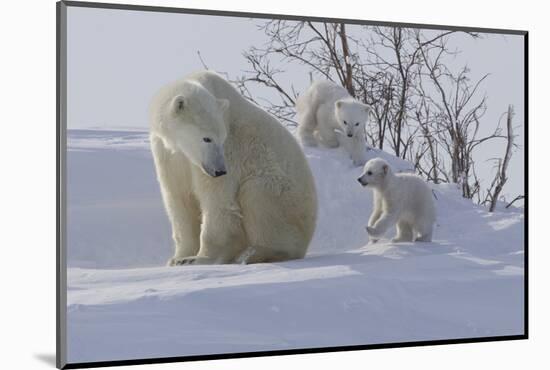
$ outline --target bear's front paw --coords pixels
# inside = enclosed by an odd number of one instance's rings
[[[170,266],[179,266],[184,265],[195,264],[197,258],[195,257],[174,257],[170,259],[169,258],[167,265]]]

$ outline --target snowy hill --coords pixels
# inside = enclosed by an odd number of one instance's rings
[[[513,208],[491,214],[461,197],[453,185],[433,186],[437,199],[438,221],[432,243],[391,243],[387,240],[369,245],[365,228],[372,206],[371,193],[356,182],[361,168],[353,168],[341,150],[307,149],[306,154],[316,179],[320,209],[315,237],[305,259],[276,264],[163,267],[172,252],[169,223],[164,212],[145,131],[68,130],[68,345],[70,362],[78,362],[317,347],[523,334],[523,313],[524,220],[523,209]],[[383,152],[370,150],[369,157],[382,156],[399,170],[410,170],[409,164]]]

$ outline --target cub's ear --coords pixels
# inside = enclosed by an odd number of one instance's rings
[[[372,109],[373,110],[371,106],[366,104],[362,104],[363,108],[364,109],[366,113],[370,115],[372,113]]]
[[[384,175],[388,175],[387,174],[389,171],[389,166],[386,164],[384,164],[382,168],[383,170]]]
[[[220,108],[222,111],[223,112],[227,111],[227,110],[229,107],[229,100],[225,99],[217,99],[218,104]]]
[[[179,113],[183,112],[186,108],[186,103],[185,98],[181,95],[177,95],[177,96],[173,98],[171,105],[171,111],[176,114]]]
[[[339,100],[338,99],[335,103],[335,107],[338,109],[342,108],[342,107],[344,103],[343,101]]]

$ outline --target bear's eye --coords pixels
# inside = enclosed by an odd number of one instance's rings
[[[207,143],[211,143],[212,142],[211,138],[205,137],[204,139],[203,137],[203,141]]]
[[[355,126],[359,126],[359,122],[358,121],[355,125]]]
[[[347,125],[347,122],[345,120],[343,121],[344,125]]]
[[[371,176],[372,175],[372,171],[367,171],[367,175]]]

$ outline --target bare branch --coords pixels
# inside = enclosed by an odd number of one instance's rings
[[[515,197],[512,201],[508,203],[505,207],[507,209],[513,205],[516,201],[522,200],[526,197],[523,195],[519,195]]]
[[[494,211],[501,192],[508,179],[507,172],[509,163],[512,156],[513,144],[514,139],[512,122],[513,114],[513,107],[509,104],[507,116],[507,143],[505,153],[502,159],[498,159],[498,170],[492,183],[488,194],[490,206],[489,204],[489,211],[492,212]]]

